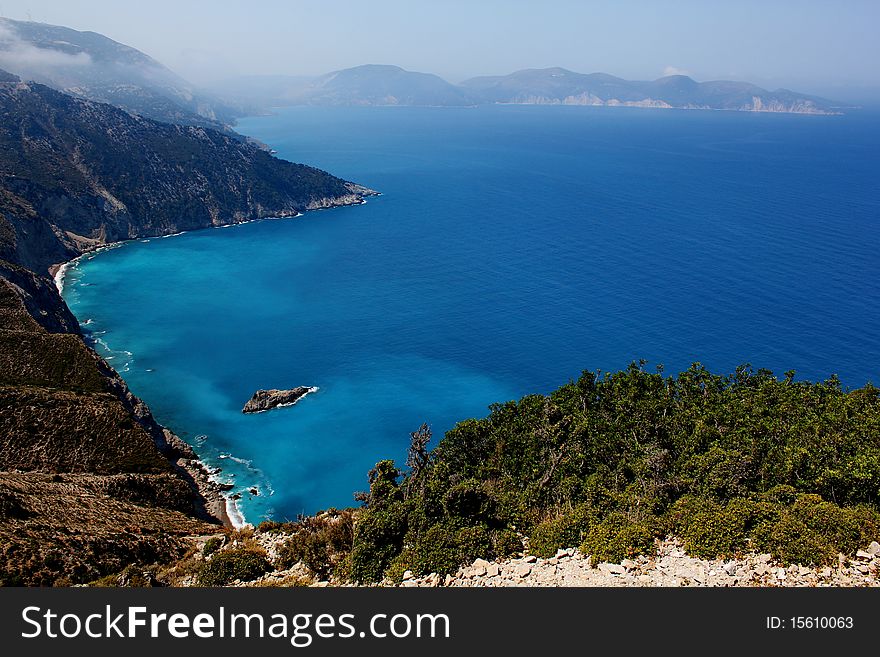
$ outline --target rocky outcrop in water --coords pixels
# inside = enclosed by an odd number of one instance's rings
[[[300,386],[293,389],[281,390],[277,389],[265,390],[258,390],[245,405],[242,410],[243,413],[257,413],[283,406],[289,406],[297,403],[300,399],[308,394],[316,392],[319,388],[315,387]]]

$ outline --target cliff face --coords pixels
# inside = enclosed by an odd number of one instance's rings
[[[0,216],[0,255],[40,272],[104,243],[142,236],[153,236],[271,216],[289,216],[308,209],[358,203],[370,191],[312,167],[283,161],[252,145],[210,129],[161,123],[135,116],[117,108],[74,98],[35,83],[0,83]]]
[[[121,377],[83,341],[78,325],[47,274],[47,268],[111,241],[238,222],[265,216],[292,215],[308,209],[360,203],[370,191],[310,167],[282,161],[253,146],[210,129],[157,123],[109,106],[73,98],[43,86],[0,76],[0,584],[67,584],[91,581],[129,566],[171,561],[187,552],[191,535],[215,532],[223,513],[221,502],[187,444],[156,423],[147,407],[129,391]]]
[[[48,279],[10,263],[0,262],[0,585],[20,584],[45,585],[86,582],[120,570],[131,563],[161,561],[182,555],[189,546],[184,536],[216,530],[195,479],[182,467],[193,455],[155,422],[146,407],[130,393],[118,375],[80,339],[76,322]]]

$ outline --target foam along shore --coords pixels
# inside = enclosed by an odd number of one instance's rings
[[[99,253],[122,246],[127,242],[132,240],[125,240],[103,244],[96,248],[91,249],[84,252],[80,255],[68,261],[49,266],[49,274],[52,277],[59,294],[63,294],[64,284],[67,273],[71,269],[76,268],[83,259],[89,259]]]

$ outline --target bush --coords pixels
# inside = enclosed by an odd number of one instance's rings
[[[685,496],[673,505],[668,515],[668,523],[670,531],[682,538],[687,552],[695,556],[708,559],[719,557],[730,558],[754,548],[753,537],[755,528],[776,522],[780,509],[779,505],[769,502],[762,502],[741,498],[734,499],[725,504],[708,499]]]
[[[836,560],[838,553],[851,554],[880,537],[880,514],[866,507],[843,508],[823,500],[819,495],[805,494],[799,496],[791,507],[781,509],[778,520],[773,523],[766,523],[755,528],[755,548],[771,554],[785,564],[796,563],[806,565],[819,565],[831,563]]]
[[[631,520],[628,516],[622,513],[616,512],[609,515],[599,523],[590,528],[580,548],[581,552],[591,555],[593,563],[604,562],[619,562],[627,558],[632,558],[641,554],[648,554],[654,551],[655,529],[648,523]]]
[[[462,562],[457,536],[457,531],[453,526],[438,524],[431,527],[421,538],[413,548],[413,570],[420,574],[438,573],[443,574],[451,573],[458,569]]]
[[[224,539],[221,537],[212,537],[207,540],[202,550],[202,554],[205,558],[209,557],[224,545]]]
[[[295,530],[296,528],[296,523],[290,522],[281,522],[268,520],[264,520],[259,523],[256,528],[255,533],[276,533]]]
[[[280,548],[276,566],[282,569],[287,569],[300,562],[306,565],[312,572],[321,577],[326,577],[333,573],[337,565],[351,549],[353,540],[353,515],[351,511],[338,511],[332,510],[314,517],[306,518],[292,526],[293,534]]]
[[[668,519],[671,531],[682,537],[685,548],[689,553],[702,558],[733,557],[747,551],[766,552],[786,564],[818,565],[833,562],[840,552],[850,554],[877,538],[880,516],[868,507],[842,508],[813,494],[796,494],[791,487],[779,486],[753,499],[737,498],[723,504],[710,500],[687,496],[681,499],[669,510]]]
[[[204,587],[225,586],[236,580],[249,581],[257,578],[271,570],[271,566],[264,551],[258,547],[245,545],[231,548],[214,554],[202,567],[196,578],[196,585]]]
[[[479,558],[493,558],[491,534],[485,526],[479,525],[475,526],[460,528],[456,535],[456,542],[458,549],[458,565],[468,564]]]
[[[456,485],[449,489],[444,497],[444,506],[446,514],[451,518],[460,519],[466,522],[484,522],[494,520],[495,512],[495,502],[478,481],[470,480],[461,484]]]
[[[552,557],[558,549],[576,547],[581,544],[592,523],[593,513],[589,506],[583,505],[570,512],[544,521],[535,526],[530,535],[529,544],[529,552],[540,557]]]
[[[403,579],[404,573],[408,570],[413,570],[413,569],[410,563],[411,557],[409,553],[405,551],[392,560],[384,574],[385,578],[395,583],[400,583]]]
[[[492,547],[492,552],[495,558],[505,558],[517,555],[523,551],[523,543],[520,537],[515,531],[506,528],[504,529],[495,530],[491,533]]]
[[[406,507],[400,502],[391,502],[377,509],[369,508],[363,510],[354,523],[353,536],[353,545],[348,565],[350,578],[355,581],[364,582],[375,582],[381,580],[392,559],[400,553],[407,528]]]

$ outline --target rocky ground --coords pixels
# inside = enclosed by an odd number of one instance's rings
[[[660,545],[656,556],[625,560],[618,564],[600,563],[594,567],[589,556],[585,556],[575,549],[561,550],[554,557],[545,559],[528,556],[498,563],[478,559],[473,564],[445,577],[436,574],[418,578],[404,575],[403,587],[430,586],[479,587],[530,586],[584,586],[607,587],[633,586],[664,587],[697,586],[795,586],[814,587],[843,586],[880,586],[880,544],[874,542],[865,550],[861,551],[851,560],[840,554],[837,565],[818,568],[792,565],[786,568],[774,562],[769,554],[754,554],[731,560],[704,560],[687,556],[678,541],[666,541]]]
[[[562,550],[549,559],[526,554],[521,557],[492,562],[480,559],[450,575],[433,574],[417,577],[407,570],[401,582],[383,582],[381,586],[420,587],[669,587],[743,586],[800,587],[880,587],[880,543],[874,542],[851,557],[839,555],[835,564],[818,568],[794,565],[784,567],[768,554],[749,554],[737,559],[706,560],[688,556],[679,541],[671,539],[658,544],[654,557],[642,556],[617,563],[593,563],[591,557],[574,548]],[[234,581],[232,586],[338,586],[347,584],[318,578],[299,562],[290,569],[272,571],[251,582]],[[255,533],[246,538],[264,550],[270,562],[276,562],[281,547],[288,535],[282,533]],[[184,579],[176,585],[191,585],[191,581]]]

